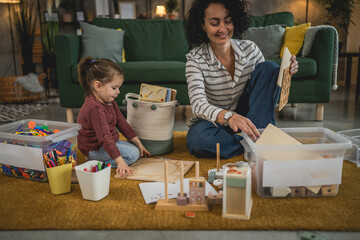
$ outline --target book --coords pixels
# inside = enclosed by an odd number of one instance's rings
[[[144,183],[140,183],[139,186],[142,194],[144,198],[146,204],[156,203],[158,199],[165,199],[165,187],[164,182],[146,182]],[[168,186],[168,198],[171,199],[175,199],[180,191],[180,181],[177,182],[173,184],[169,183]],[[217,192],[206,180],[205,182],[205,192],[207,197],[210,190],[213,194],[217,194]],[[187,193],[187,196],[189,196],[189,178],[187,178],[183,180],[184,188],[184,193]]]
[[[279,102],[279,111],[281,111],[283,107],[287,104],[290,91],[291,79],[290,68],[291,58],[291,54],[287,47],[285,47],[280,67],[280,69],[278,77],[277,84],[281,89],[280,97]]]
[[[140,91],[139,98],[140,101],[159,102],[166,102],[173,101],[176,99],[176,95],[177,91],[175,89],[169,88],[153,85],[142,83],[140,87]]]

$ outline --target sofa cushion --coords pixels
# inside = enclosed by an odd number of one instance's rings
[[[117,19],[97,18],[91,23],[95,25],[115,29],[120,28],[125,31],[124,44],[126,60],[129,62],[134,61],[186,61],[185,55],[189,52],[189,46],[187,42],[182,20],[151,19],[147,20],[133,19]]]
[[[317,72],[317,64],[315,59],[311,58],[301,57],[297,57],[296,60],[297,60],[299,64],[299,68],[297,73],[294,75],[294,79],[301,78],[307,78],[316,76]],[[281,63],[281,59],[279,58],[273,59],[275,58],[268,58],[270,59],[265,59],[268,60],[273,61],[278,64],[280,65]]]
[[[119,31],[111,29],[96,26],[89,24],[85,22],[79,22],[82,29],[82,45],[81,58],[88,56],[90,56],[96,59],[101,58],[106,58],[116,62],[121,62],[122,60],[123,45],[124,31]]]
[[[285,32],[285,28],[280,25],[269,25],[271,26],[259,27],[251,27],[247,29],[244,33],[243,38],[245,40],[250,40],[254,42],[260,49],[265,58],[279,58],[279,54],[282,46],[283,38]]]
[[[250,27],[260,27],[267,26],[271,25],[278,24],[289,26],[289,27],[294,26],[294,18],[292,13],[290,12],[278,12],[280,13],[266,14],[268,15],[258,16],[252,16],[250,19]]]
[[[170,83],[179,83],[186,84],[185,69],[185,62],[175,61],[145,61],[141,62],[124,62],[118,63],[123,71],[125,79],[125,83],[149,83],[153,84]],[[72,78],[74,82],[78,83],[77,69],[77,65],[72,66]]]
[[[306,23],[291,27],[287,27],[285,33],[283,45],[281,49],[280,56],[281,57],[282,57],[285,47],[287,47],[292,55],[296,55],[299,53],[302,46],[307,29],[310,27],[311,23]]]

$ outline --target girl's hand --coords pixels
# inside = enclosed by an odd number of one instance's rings
[[[117,164],[116,174],[118,174],[122,177],[125,177],[131,175],[133,172],[133,170],[129,167],[121,156],[119,156],[119,157],[115,159],[115,161]]]
[[[296,73],[297,73],[299,65],[298,66],[298,61],[296,60],[296,56],[294,55],[292,55],[290,61],[291,61],[290,64],[290,74],[293,75]]]
[[[260,134],[256,127],[251,121],[251,120],[236,113],[234,113],[234,114],[228,121],[228,123],[230,127],[234,132],[238,132],[239,128],[242,132],[246,133],[253,141],[260,137]]]
[[[134,143],[138,148],[140,152],[141,157],[146,156],[144,157],[149,157],[152,155],[149,152],[143,145],[138,137],[135,137],[130,140],[130,141]]]

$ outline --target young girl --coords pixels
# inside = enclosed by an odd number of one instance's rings
[[[81,124],[82,128],[79,132],[78,141],[78,146],[82,153],[90,160],[97,160],[106,162],[111,164],[113,168],[117,167],[116,173],[123,177],[133,172],[128,166],[138,160],[140,156],[150,156],[150,154],[143,145],[132,128],[121,113],[116,102],[114,100],[120,92],[119,88],[122,84],[124,80],[123,73],[120,67],[111,61],[106,59],[95,60],[91,57],[85,57],[78,63],[78,76],[80,84],[88,94],[77,118],[77,122]],[[129,140],[134,144],[119,140],[119,135],[118,130]]]

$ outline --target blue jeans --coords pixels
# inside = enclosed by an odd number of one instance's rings
[[[235,112],[250,119],[257,128],[264,128],[270,123],[275,124],[275,117],[274,110],[279,98],[280,93],[280,89],[277,85],[277,81],[279,70],[279,66],[275,63],[270,61],[266,61],[259,64],[252,73],[243,93],[238,102]],[[242,137],[233,132],[231,128],[219,124],[215,124],[206,120],[200,120],[192,125],[187,134],[187,145],[189,152],[197,157],[204,158],[216,158],[216,143],[220,143],[220,157],[225,159],[233,157],[243,153],[244,149],[240,143]]]
[[[131,143],[120,140],[116,142],[116,146],[117,146],[125,162],[129,165],[130,165],[137,161],[140,157],[140,152],[138,148],[134,145]],[[96,151],[94,150],[89,152],[89,154],[87,157],[88,160],[96,160],[101,161],[107,163],[105,164],[110,163],[113,168],[117,168],[117,164],[114,159],[112,159],[103,147],[100,147],[100,149]]]

